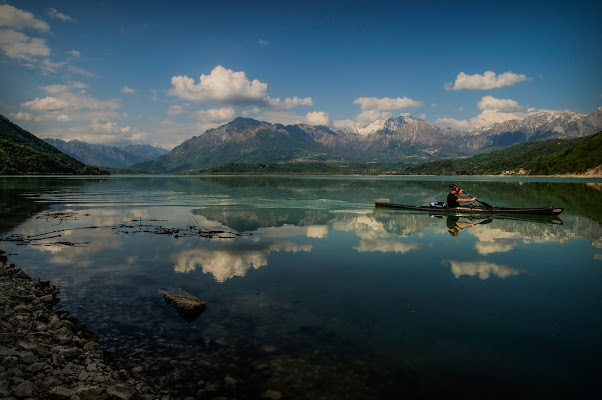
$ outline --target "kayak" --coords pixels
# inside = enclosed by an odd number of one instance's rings
[[[390,203],[389,202],[375,201],[375,207],[380,207],[384,208],[427,212],[434,213],[459,214],[483,214],[522,215],[559,215],[564,209],[562,208],[522,208],[500,207],[486,207],[482,205],[476,205],[453,207],[453,208],[430,206],[418,206]]]

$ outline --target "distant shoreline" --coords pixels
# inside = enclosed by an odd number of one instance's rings
[[[78,179],[82,178],[99,179],[109,179],[123,177],[138,177],[142,178],[153,177],[192,177],[196,176],[209,177],[235,177],[268,176],[279,176],[283,177],[290,176],[333,177],[355,177],[360,178],[379,177],[383,178],[387,177],[396,178],[418,178],[422,177],[429,178],[437,178],[435,177],[460,179],[465,178],[506,178],[511,179],[530,178],[555,179],[553,178],[566,179],[578,179],[582,180],[593,179],[602,179],[602,174],[571,174],[549,175],[508,175],[504,174],[492,175],[442,175],[420,174],[338,174],[292,173],[224,173],[190,173],[174,174],[156,173],[126,174],[92,175],[58,174],[22,174],[0,175],[0,178],[67,178]]]

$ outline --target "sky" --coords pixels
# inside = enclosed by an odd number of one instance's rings
[[[99,144],[156,144],[168,150],[188,139],[241,116],[274,123],[324,125],[336,129],[408,114],[440,127],[471,128],[524,117],[539,111],[559,112],[566,109],[590,114],[602,105],[602,2],[590,1],[409,1],[176,1],[72,1],[0,0],[0,114],[41,138],[75,139]]]

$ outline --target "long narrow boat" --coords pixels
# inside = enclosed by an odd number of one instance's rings
[[[380,207],[384,208],[428,212],[433,213],[456,214],[492,214],[515,215],[559,215],[564,209],[562,208],[522,208],[500,207],[486,207],[482,205],[463,206],[451,208],[444,208],[432,206],[418,206],[399,204],[382,201],[375,201],[375,207]]]

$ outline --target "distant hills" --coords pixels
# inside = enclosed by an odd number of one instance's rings
[[[76,140],[72,140],[67,142],[59,139],[52,139],[48,138],[43,140],[54,146],[63,152],[88,165],[109,168],[127,169],[134,164],[155,159],[169,151],[153,146],[140,144],[136,145],[116,146],[112,146],[96,144],[91,144]]]
[[[602,174],[602,131],[594,135],[570,140],[564,139],[552,139],[541,141],[518,144],[502,150],[495,151],[464,159],[446,160],[438,160],[407,168],[403,173],[408,174],[445,175],[481,175],[518,174],[543,175],[570,174]]]
[[[21,174],[77,174],[96,175],[106,173],[96,168],[87,166],[33,135],[14,124],[4,117],[0,115],[0,174],[4,175]]]
[[[195,172],[199,170],[218,167],[228,164],[257,164],[331,162],[379,162],[417,164],[433,160],[465,157],[504,148],[516,144],[552,138],[567,139],[591,135],[602,130],[602,107],[590,115],[568,111],[560,113],[540,112],[520,120],[509,121],[473,130],[443,129],[432,125],[423,120],[407,115],[367,124],[354,124],[343,130],[333,130],[324,126],[272,124],[247,118],[238,118],[222,126],[209,130],[184,142],[168,153],[152,161],[134,164],[131,168],[149,172],[164,173]]]

